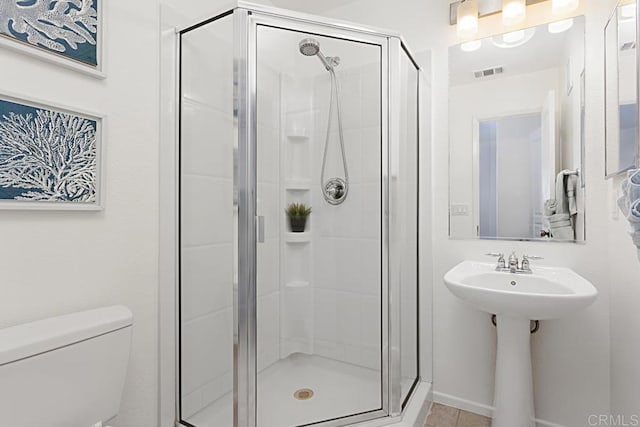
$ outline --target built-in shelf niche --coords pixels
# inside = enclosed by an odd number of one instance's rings
[[[311,243],[312,239],[312,236],[311,232],[306,231],[304,232],[287,232],[285,235],[285,242],[292,244],[298,244]],[[309,227],[309,224],[306,225]]]
[[[314,213],[308,218],[305,232],[291,232],[287,215],[281,210],[283,225],[281,235],[281,314],[281,358],[295,352],[312,353],[313,347],[313,259],[313,238],[312,229]],[[281,149],[281,200],[285,209],[292,203],[302,203],[313,209],[312,203],[313,167],[313,116],[310,88],[314,86],[297,78],[285,77],[283,87]]]
[[[285,182],[285,189],[291,191],[307,191],[311,189],[311,181],[309,180],[299,180],[297,181],[289,181]]]

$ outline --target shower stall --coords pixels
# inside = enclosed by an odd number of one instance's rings
[[[420,389],[418,250],[418,165],[420,69],[400,36],[384,31],[241,2],[235,8],[180,29],[176,33],[177,158],[176,162],[177,332],[177,419],[180,425],[198,427],[233,427],[344,426],[378,419],[376,426],[399,418]],[[292,231],[286,211],[293,202],[311,209],[304,231]]]

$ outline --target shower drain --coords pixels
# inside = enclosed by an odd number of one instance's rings
[[[306,389],[300,389],[296,391],[293,395],[295,399],[300,400],[306,400],[311,399],[314,395],[314,394],[313,390],[304,388]]]

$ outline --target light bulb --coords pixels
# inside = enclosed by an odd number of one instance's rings
[[[502,0],[502,21],[505,26],[513,26],[518,24],[522,22],[526,19],[526,0]]]
[[[556,15],[560,15],[572,12],[577,8],[579,4],[579,0],[552,0],[552,13]]]
[[[556,34],[564,32],[570,29],[573,25],[573,18],[570,18],[570,19],[553,22],[548,25],[548,29],[549,33],[554,34]]]
[[[458,5],[457,14],[457,33],[460,38],[469,38],[476,34],[478,30],[478,5],[476,0],[464,0]]]
[[[477,50],[481,48],[482,44],[482,40],[474,40],[476,41],[465,42],[467,43],[462,43],[460,46],[461,50],[465,52],[472,52]]]

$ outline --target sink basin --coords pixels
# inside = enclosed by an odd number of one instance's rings
[[[499,315],[536,320],[552,319],[562,317],[590,305],[597,298],[597,290],[590,282],[568,268],[544,267],[533,267],[533,274],[516,274],[495,271],[495,264],[468,261],[464,261],[448,272],[444,277],[445,284],[453,294],[480,310]]]
[[[475,308],[490,313],[496,314],[497,326],[497,345],[494,402],[493,427],[535,427],[532,368],[531,363],[530,320],[542,320],[562,317],[590,305],[597,298],[597,291],[591,283],[568,268],[533,267],[533,274],[517,274],[495,271],[495,264],[466,261],[457,265],[444,276],[444,280],[449,290],[455,295]]]

